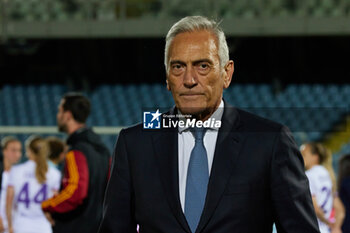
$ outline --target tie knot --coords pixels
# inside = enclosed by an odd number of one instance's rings
[[[198,128],[199,127],[194,127],[191,131],[193,132],[195,139],[195,140],[199,140],[201,141],[203,140],[206,129],[204,127]]]

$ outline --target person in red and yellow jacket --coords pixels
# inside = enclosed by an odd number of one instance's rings
[[[57,116],[57,122],[59,130],[68,134],[67,145],[69,146],[69,150],[65,158],[64,172],[61,191],[52,198],[42,203],[42,207],[46,215],[53,225],[53,229],[54,233],[96,233],[102,216],[102,209],[104,194],[108,178],[110,159],[110,154],[108,150],[102,142],[99,136],[90,129],[86,127],[85,123],[90,111],[90,102],[85,96],[75,93],[68,93],[62,99],[59,106]]]

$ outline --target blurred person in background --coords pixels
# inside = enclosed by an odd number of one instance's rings
[[[9,233],[52,233],[52,228],[51,224],[46,218],[41,208],[41,203],[54,195],[54,193],[58,191],[60,185],[61,173],[56,169],[48,166],[47,160],[48,152],[48,146],[46,140],[38,136],[30,136],[26,142],[26,155],[28,159],[27,161],[12,168],[10,173],[7,193],[6,210],[8,221]]]
[[[21,158],[22,154],[22,145],[20,141],[16,138],[11,136],[7,136],[2,139],[1,144],[3,156],[3,161],[4,169],[2,173],[1,183],[0,200],[0,232],[4,232],[7,233],[8,231],[8,227],[6,213],[6,196],[9,177],[10,172],[11,168],[14,164],[18,163]]]
[[[301,152],[304,159],[306,172],[309,182],[310,189],[312,196],[313,203],[318,220],[321,233],[341,233],[341,226],[345,215],[343,206],[338,196],[336,187],[337,183],[332,165],[332,156],[329,150],[320,143],[311,142],[301,145]],[[335,216],[331,216],[334,210]]]
[[[53,217],[55,224],[53,229],[55,233],[96,233],[102,216],[102,208],[105,189],[108,179],[110,156],[109,150],[102,142],[99,136],[89,128],[87,128],[85,123],[90,113],[90,102],[84,95],[77,93],[69,93],[64,95],[58,107],[57,120],[59,131],[68,134],[67,144],[69,148],[65,157],[64,174],[62,185],[62,189],[56,196],[42,203],[42,208],[47,214],[48,218]]]
[[[350,154],[348,154],[341,158],[339,162],[338,178],[339,196],[345,207],[345,218],[343,223],[342,228],[343,233],[347,233],[350,232]]]
[[[49,166],[55,167],[55,168],[59,169],[59,166],[64,159],[65,155],[67,151],[67,147],[64,141],[63,141],[57,137],[55,137],[51,136],[46,139],[49,147],[49,154],[48,156]]]

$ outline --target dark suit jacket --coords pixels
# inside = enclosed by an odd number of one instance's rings
[[[313,207],[307,179],[304,172],[303,160],[289,130],[284,126],[230,106],[226,102],[222,122],[222,126],[219,131],[208,188],[205,206],[196,233],[271,233],[274,221],[279,232],[298,233],[319,233],[316,216]],[[140,124],[121,131],[116,145],[114,162],[104,204],[104,214],[99,233],[136,233],[136,224],[140,224],[140,233],[180,233],[191,232],[182,211],[179,196],[178,171],[178,138],[177,129],[143,130]]]

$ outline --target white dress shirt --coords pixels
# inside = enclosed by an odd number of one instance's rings
[[[179,191],[181,206],[184,213],[185,205],[185,197],[186,189],[187,173],[190,156],[195,144],[195,139],[193,134],[188,128],[184,128],[178,127],[178,153],[179,175]],[[207,152],[208,160],[209,176],[210,174],[213,160],[215,149],[219,128],[208,128],[205,133],[203,141],[204,141],[204,145]],[[210,118],[214,118],[216,120],[221,120],[223,115],[224,107],[224,103],[222,99],[218,108],[212,115]]]

